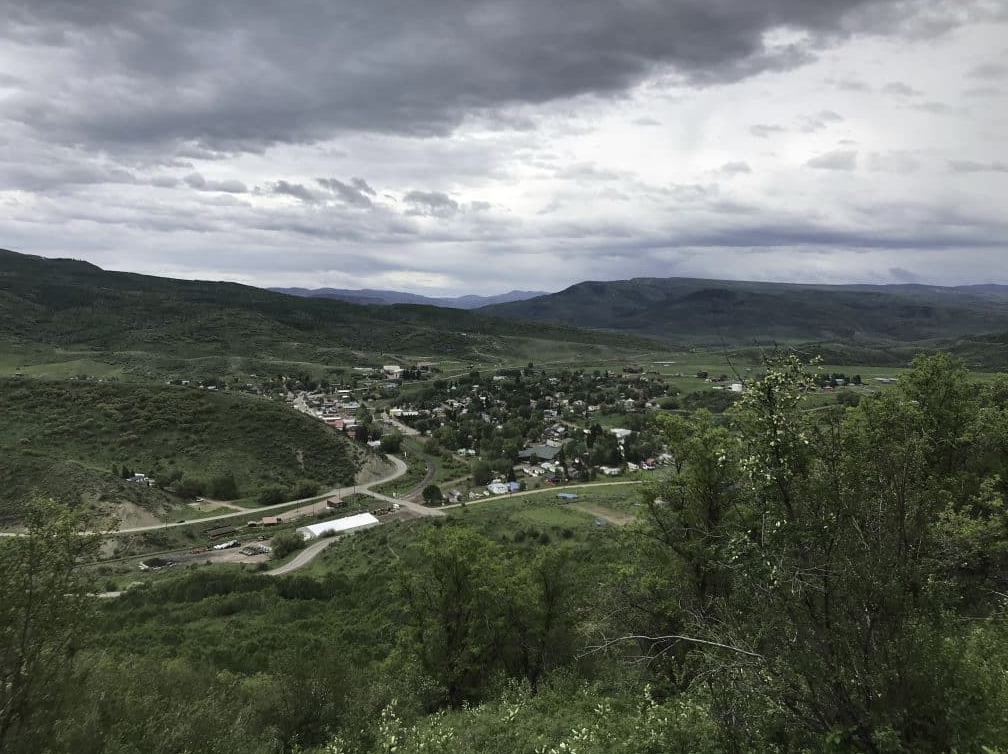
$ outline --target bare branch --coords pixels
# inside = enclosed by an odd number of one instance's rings
[[[657,636],[635,635],[630,634],[605,641],[603,644],[590,648],[578,656],[582,657],[602,651],[617,644],[629,641],[650,641],[656,643],[660,642],[681,641],[716,647],[759,659],[765,659],[762,655],[748,650],[718,642],[676,634]]]

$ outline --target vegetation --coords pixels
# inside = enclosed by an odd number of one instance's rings
[[[176,280],[102,270],[91,264],[70,260],[52,260],[0,250],[0,341],[5,351],[29,354],[40,349],[58,348],[105,370],[110,364],[126,372],[147,377],[177,373],[184,368],[214,375],[281,366],[288,374],[302,365],[359,364],[362,352],[377,355],[385,353],[432,353],[475,361],[480,353],[505,354],[518,348],[527,352],[536,348],[522,325],[466,311],[414,305],[362,306],[324,298],[301,298],[230,283]],[[538,326],[536,336],[544,342],[623,351],[654,348],[653,341],[600,334],[557,325]]]
[[[820,376],[793,356],[774,355],[749,378],[745,393],[707,390],[677,397],[634,365],[629,377],[580,373],[534,374],[534,368],[452,377],[473,406],[455,426],[423,415],[426,454],[477,448],[482,456],[457,467],[480,484],[505,470],[527,436],[585,422],[557,455],[603,463],[665,451],[672,457],[663,476],[638,487],[613,487],[562,503],[553,491],[457,508],[444,518],[382,525],[340,540],[298,574],[271,579],[237,566],[178,566],[112,600],[90,600],[74,566],[95,557],[96,538],[80,535],[85,502],[134,493],[141,504],[170,504],[169,493],[123,481],[132,472],[147,473],[181,494],[248,495],[265,502],[315,494],[321,485],[348,481],[362,447],[280,404],[221,391],[111,383],[10,380],[0,384],[6,515],[27,524],[26,536],[0,540],[0,749],[13,752],[462,752],[495,751],[564,752],[992,752],[1008,740],[1008,640],[1004,596],[1008,591],[1008,377],[972,382],[962,363],[943,354],[918,358],[890,389],[857,392],[858,401],[809,391],[810,384],[844,380],[841,367]],[[378,327],[373,344],[429,346],[447,315],[421,307],[365,311],[334,302],[292,301],[241,287],[110,274],[82,264],[9,256],[0,301],[11,309],[0,335],[27,348],[33,343],[179,358],[261,348],[288,357],[329,358],[323,342],[341,332],[340,349],[368,339],[367,327]],[[717,306],[734,315],[781,303],[770,290],[739,285],[731,295],[686,294],[694,312]],[[446,349],[501,348],[513,326],[474,317],[470,335],[449,331]],[[381,441],[408,447],[412,472],[399,484],[424,487],[425,501],[442,497],[416,440],[389,433]],[[585,405],[579,418],[558,400],[549,421],[528,384],[538,381]],[[998,311],[998,292],[978,292],[956,299],[969,313]],[[153,547],[195,541],[195,527],[143,534]],[[14,506],[55,478],[59,501]],[[280,558],[304,543],[294,532],[278,531],[271,542]],[[414,391],[416,403],[434,410],[451,384]],[[676,400],[675,412],[635,410],[655,398]],[[609,430],[619,422],[635,430],[622,448]],[[823,294],[795,286],[793,294],[808,307]],[[912,332],[931,336],[943,328],[936,308],[932,323]],[[905,290],[903,301],[923,301],[927,292]],[[74,279],[99,290],[84,297]]]
[[[579,283],[560,292],[527,300],[484,307],[481,311],[494,315],[622,331],[681,342],[716,344],[727,338],[736,344],[753,341],[818,342],[818,352],[825,357],[821,343],[837,349],[866,348],[879,356],[885,347],[905,343],[923,343],[937,339],[974,338],[978,333],[999,335],[1002,342],[1008,329],[1008,287],[992,286],[937,289],[921,286],[825,286],[667,278],[639,278],[633,280]],[[872,360],[843,358],[856,363],[876,363]]]
[[[315,494],[319,485],[351,484],[363,451],[320,422],[290,410],[286,405],[238,395],[182,387],[84,382],[54,382],[20,379],[0,379],[0,450],[5,458],[0,468],[0,520],[13,521],[16,501],[28,499],[34,490],[72,505],[87,505],[98,511],[120,501],[129,501],[157,512],[176,503],[166,489],[191,499],[203,494],[226,499],[255,494],[265,485],[279,490],[277,501]],[[144,473],[155,481],[155,489],[122,479],[125,471]]]

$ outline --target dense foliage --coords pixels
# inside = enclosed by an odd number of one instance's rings
[[[123,480],[123,471],[139,472],[155,479],[157,487],[174,489],[178,494],[192,498],[203,494],[224,499],[253,494],[263,485],[278,485],[283,500],[288,491],[293,498],[306,479],[329,485],[350,483],[357,468],[359,451],[339,433],[276,402],[191,388],[84,382],[54,382],[20,379],[0,379],[0,448],[5,460],[0,466],[0,517],[10,519],[15,502],[29,498],[33,490],[72,504],[127,500],[156,509],[172,502],[164,493]]]
[[[954,359],[919,358],[894,390],[867,397],[856,406],[832,405],[805,411],[805,387],[814,376],[794,358],[774,358],[729,412],[726,423],[701,410],[689,418],[663,414],[656,427],[675,459],[666,478],[642,491],[639,521],[619,531],[611,527],[562,528],[569,515],[559,503],[533,537],[511,519],[460,511],[446,520],[370,529],[326,550],[316,575],[274,579],[235,570],[194,570],[102,605],[97,618],[78,625],[80,662],[65,661],[62,692],[7,744],[11,751],[135,752],[186,751],[455,752],[505,751],[552,752],[995,752],[1008,740],[1008,627],[1005,622],[1008,528],[1003,471],[1008,463],[1008,378],[977,386]]]

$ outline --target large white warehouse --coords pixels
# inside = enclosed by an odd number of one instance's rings
[[[326,533],[331,532],[337,535],[348,533],[378,525],[379,521],[375,516],[369,513],[362,513],[346,517],[297,528],[297,530],[305,540],[319,537]]]

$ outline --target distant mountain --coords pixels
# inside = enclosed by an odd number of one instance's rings
[[[654,348],[655,342],[639,338],[629,342],[625,336],[581,330],[565,326],[539,325],[530,333],[526,325],[469,311],[418,305],[365,306],[324,298],[300,298],[233,283],[180,280],[104,270],[86,262],[38,257],[0,250],[0,350],[21,353],[42,346],[86,355],[87,359],[124,364],[133,372],[150,367],[150,375],[182,368],[182,364],[203,358],[209,370],[216,362],[241,357],[276,365],[277,369],[298,369],[302,364],[339,365],[396,354],[420,354],[471,361],[509,357],[525,358],[554,342],[563,351],[587,348],[629,349]],[[221,372],[234,371],[226,364],[219,366]]]
[[[353,290],[326,288],[316,289],[294,288],[274,288],[268,290],[289,295],[312,298],[328,298],[366,305],[416,304],[469,310],[491,305],[521,301],[548,294],[541,291],[514,291],[494,296],[469,295],[451,298],[437,298],[396,291],[367,289]]]
[[[518,302],[482,307],[479,312],[492,315],[628,332],[672,341],[701,343],[769,341],[796,342],[820,341],[858,343],[930,343],[1008,331],[1008,286],[994,285],[947,287],[916,285],[868,285],[828,286],[670,278],[639,278],[620,281],[579,283],[557,293]]]

